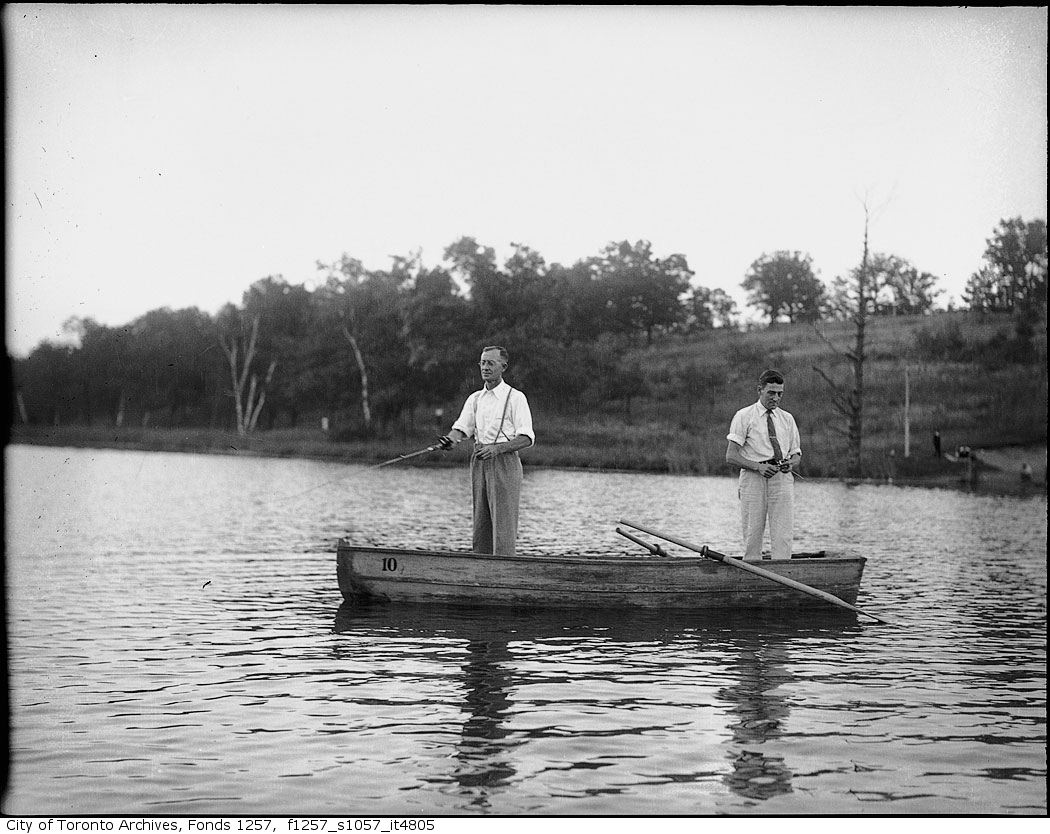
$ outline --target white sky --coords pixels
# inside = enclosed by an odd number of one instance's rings
[[[7,345],[22,356],[74,314],[118,326],[154,308],[197,306],[211,313],[268,274],[299,284],[317,279],[315,264],[348,253],[372,268],[389,267],[389,256],[421,248],[426,265],[439,264],[444,247],[467,234],[507,256],[512,240],[566,265],[596,253],[609,241],[649,239],[658,257],[683,252],[701,285],[723,288],[744,305],[740,284],[751,261],[778,248],[808,252],[827,282],[860,261],[864,194],[878,211],[871,227],[871,249],[899,255],[943,279],[940,285],[957,300],[1000,217],[1047,218],[1047,8],[604,7],[8,5],[2,10],[6,74]]]

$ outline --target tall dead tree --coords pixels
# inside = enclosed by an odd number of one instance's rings
[[[260,385],[256,374],[251,372],[251,366],[255,356],[260,317],[254,316],[249,334],[245,334],[242,327],[241,334],[229,338],[223,333],[219,333],[219,344],[226,355],[230,366],[232,390],[236,411],[236,423],[238,434],[244,436],[254,431],[261,410],[266,398],[266,389],[270,382],[277,364],[276,358],[271,361],[264,382]]]
[[[831,389],[833,406],[846,418],[847,458],[848,475],[858,478],[862,475],[863,408],[865,348],[865,331],[868,314],[869,244],[870,209],[867,200],[863,201],[864,220],[863,254],[859,269],[855,271],[857,295],[855,308],[849,318],[855,325],[853,347],[843,352],[839,351],[827,338],[820,334],[829,345],[848,360],[851,369],[852,383],[848,390],[834,381],[823,369],[814,365],[813,369],[824,379]]]

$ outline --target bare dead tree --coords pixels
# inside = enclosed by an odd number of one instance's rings
[[[850,318],[854,325],[853,346],[844,352],[840,351],[818,330],[818,334],[838,353],[846,358],[851,369],[852,383],[848,388],[836,382],[821,368],[814,364],[813,369],[821,376],[831,389],[833,406],[846,418],[847,460],[848,474],[852,477],[860,477],[863,439],[863,413],[865,346],[865,332],[868,315],[869,231],[871,211],[867,197],[862,202],[864,217],[863,251],[861,264],[856,273],[857,303]]]
[[[254,316],[249,334],[245,334],[242,327],[241,336],[228,338],[224,333],[219,333],[219,344],[226,355],[230,366],[232,390],[236,411],[236,423],[238,434],[243,436],[253,431],[266,397],[266,388],[272,378],[277,363],[276,359],[272,360],[263,384],[259,386],[257,375],[251,372],[251,364],[255,357],[259,325],[259,316]]]

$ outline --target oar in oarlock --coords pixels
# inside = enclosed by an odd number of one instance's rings
[[[441,444],[439,443],[414,452],[396,457],[375,465],[369,468],[379,468],[423,455],[441,448]]]
[[[764,578],[768,580],[791,588],[888,625],[896,624],[858,608],[831,594],[758,567],[742,560],[730,557],[704,546],[700,546],[620,518],[620,523],[694,551],[705,557]]]
[[[646,549],[654,555],[662,557],[668,557],[669,555],[660,545],[647,542],[635,536],[629,532],[617,527],[615,532]]]

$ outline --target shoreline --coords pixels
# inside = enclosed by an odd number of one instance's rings
[[[293,449],[288,443],[260,441],[258,436],[248,437],[212,432],[165,430],[160,434],[151,431],[149,438],[105,437],[96,429],[59,428],[50,430],[11,430],[6,445],[46,446],[91,449],[116,449],[155,452],[176,452],[247,457],[287,458],[373,465],[405,453],[399,450],[404,444],[387,440],[370,443],[333,443],[324,438],[300,439]],[[1046,443],[1021,446],[1013,445],[975,449],[974,454],[979,465],[972,469],[973,481],[967,481],[967,471],[959,463],[956,471],[925,476],[906,475],[853,478],[838,476],[803,475],[804,479],[815,483],[836,482],[851,486],[866,485],[958,490],[981,494],[1006,495],[1022,497],[1046,496]],[[579,466],[569,462],[559,463],[556,458],[539,462],[524,461],[529,468],[584,472],[658,474],[686,476],[734,477],[732,472],[699,473],[646,466]],[[434,468],[448,468],[466,465],[467,457],[460,455],[433,460],[414,461],[411,466]],[[1002,462],[1034,461],[1032,481],[1021,481],[1019,469],[1002,469]],[[999,465],[991,465],[985,458],[994,459]]]

